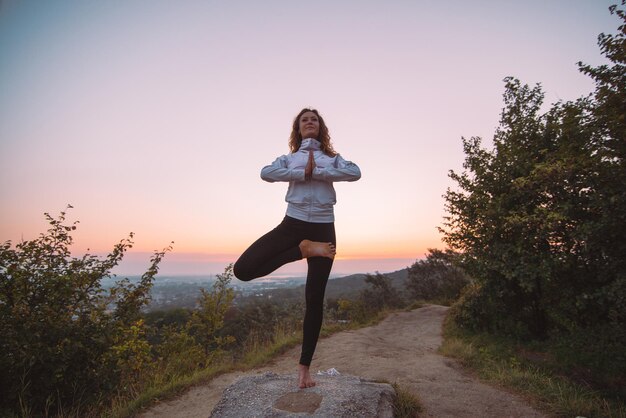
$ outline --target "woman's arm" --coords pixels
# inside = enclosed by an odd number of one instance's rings
[[[262,168],[261,173],[261,178],[266,181],[270,182],[283,181],[305,181],[305,170],[301,168],[297,169],[293,169],[287,168],[287,155],[282,156],[277,158],[273,163]]]
[[[333,166],[326,167],[322,168],[318,167],[314,167],[312,177],[313,179],[331,182],[344,181],[355,181],[361,178],[361,173],[358,166],[350,161],[346,161],[339,155],[337,155],[334,162]]]

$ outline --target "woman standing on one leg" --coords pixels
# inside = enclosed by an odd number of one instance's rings
[[[306,308],[303,327],[303,341],[299,367],[299,388],[313,387],[315,383],[308,372],[322,324],[324,293],[335,255],[334,205],[336,198],[333,181],[357,181],[361,175],[357,165],[344,159],[335,152],[331,144],[328,129],[316,109],[303,109],[294,120],[289,145],[291,153],[280,157],[260,171],[262,179],[269,182],[283,181],[290,182],[285,199],[288,203],[286,215],[279,225],[252,244],[241,256],[234,265],[234,275],[245,282],[266,275],[287,263],[307,258],[308,270],[305,290]]]

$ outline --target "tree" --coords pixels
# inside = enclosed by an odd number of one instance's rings
[[[367,274],[364,281],[372,286],[371,287],[362,291],[360,298],[368,309],[378,312],[384,308],[394,308],[402,305],[402,299],[398,291],[391,283],[391,279],[387,276],[377,272],[373,275]]]
[[[610,7],[610,11],[622,20],[616,35],[601,33],[598,38],[600,50],[612,64],[594,67],[578,62],[580,70],[591,77],[596,83],[590,124],[592,125],[594,145],[602,164],[598,168],[597,192],[591,203],[600,215],[600,219],[594,227],[593,240],[588,245],[597,249],[594,255],[594,261],[602,266],[600,273],[601,286],[592,293],[591,299],[598,303],[605,304],[609,311],[607,315],[616,329],[626,329],[622,324],[626,324],[626,239],[626,149],[626,71],[626,10],[618,9],[615,5]],[[621,6],[626,5],[626,0],[621,0]]]
[[[469,283],[469,278],[461,268],[457,266],[455,260],[459,255],[450,250],[443,251],[435,249],[429,249],[429,253],[425,260],[418,260],[409,268],[406,286],[409,293],[412,298],[418,300],[433,300],[437,299],[445,301],[449,303],[454,301],[458,298],[463,287]]]
[[[82,402],[86,403],[115,388],[123,377],[123,359],[138,355],[144,349],[142,324],[138,317],[140,310],[148,301],[150,288],[162,257],[171,247],[154,254],[150,266],[137,285],[130,284],[127,279],[120,281],[108,291],[100,285],[103,278],[112,276],[111,271],[122,259],[126,251],[133,246],[133,234],[118,243],[104,259],[88,254],[79,258],[71,257],[72,234],[78,222],[69,225],[65,223],[65,211],[56,219],[45,213],[51,228],[34,240],[20,242],[13,248],[9,240],[0,247],[0,354],[0,407],[8,411],[17,411],[19,406],[34,414],[41,414],[51,410]]]
[[[455,307],[456,320],[463,326],[527,338],[544,338],[557,335],[577,336],[582,343],[599,349],[594,354],[622,367],[626,364],[626,244],[626,169],[625,165],[626,109],[625,71],[626,31],[624,10],[612,9],[622,21],[618,35],[600,35],[599,42],[602,51],[613,64],[594,68],[580,64],[580,69],[596,81],[596,94],[573,101],[553,104],[545,113],[541,113],[544,97],[541,86],[529,87],[512,78],[505,79],[504,107],[492,150],[483,149],[480,138],[462,139],[466,156],[463,173],[450,172],[450,177],[457,182],[457,190],[449,189],[445,195],[447,213],[442,230],[447,245],[460,253],[463,267],[475,281]]]

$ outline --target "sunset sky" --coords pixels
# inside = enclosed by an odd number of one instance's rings
[[[326,119],[336,151],[362,168],[361,181],[336,184],[338,202],[335,208],[338,252],[333,274],[398,270],[423,257],[428,248],[444,248],[437,230],[445,213],[442,195],[452,185],[447,170],[461,170],[463,159],[461,137],[481,136],[488,145],[499,120],[505,76],[514,76],[529,84],[542,83],[547,103],[575,99],[593,91],[593,81],[577,71],[577,60],[596,65],[604,62],[596,42],[599,32],[616,33],[618,20],[607,8],[618,0],[332,1],[67,1],[3,0],[0,9],[0,242],[32,239],[48,228],[42,213],[59,214],[69,203],[68,221],[80,220],[73,251],[104,254],[131,231],[135,233],[135,246],[117,272],[121,274],[140,274],[147,265],[150,252],[176,242],[162,265],[162,274],[213,274],[219,272],[257,238],[278,224],[284,216],[286,183],[265,183],[258,177],[261,168],[286,152],[292,119],[302,107],[316,107]],[[283,267],[277,274],[298,274],[305,270],[304,261]]]

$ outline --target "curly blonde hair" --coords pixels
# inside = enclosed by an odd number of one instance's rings
[[[332,144],[328,128],[320,114],[316,109],[304,108],[298,114],[293,121],[292,130],[289,141],[289,147],[291,152],[293,153],[297,152],[303,139],[299,130],[299,123],[302,115],[307,112],[312,112],[318,117],[319,123],[319,134],[316,139],[321,143],[321,150],[327,155],[332,157],[338,154],[334,149]]]

